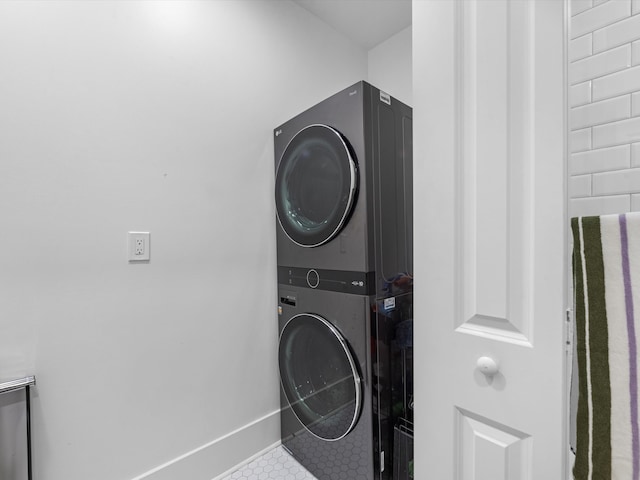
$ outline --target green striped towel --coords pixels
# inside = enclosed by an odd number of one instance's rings
[[[573,263],[578,365],[578,392],[574,476],[575,480],[640,480],[640,455],[638,413],[638,377],[637,332],[640,328],[634,312],[634,305],[640,305],[640,213],[572,218],[572,229],[574,242]]]

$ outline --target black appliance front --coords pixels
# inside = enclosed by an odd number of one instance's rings
[[[357,295],[279,284],[279,364],[281,383],[281,414],[282,443],[302,465],[320,480],[386,480],[391,478],[394,452],[393,431],[401,416],[407,416],[411,410],[412,388],[403,376],[394,374],[394,370],[406,369],[407,356],[402,353],[407,340],[401,333],[412,317],[412,301],[410,293],[377,302],[374,296]]]
[[[412,109],[365,82],[359,82],[312,107],[274,130],[274,142],[276,171],[275,198],[277,217],[277,263],[281,267],[349,272],[373,273],[375,282],[373,287],[380,297],[383,286],[399,274],[412,274]]]

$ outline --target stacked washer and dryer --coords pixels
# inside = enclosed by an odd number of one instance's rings
[[[412,109],[367,83],[361,81],[314,106],[274,130],[276,184],[279,345],[282,445],[319,480],[399,480],[412,477],[412,426],[413,409],[412,142]]]

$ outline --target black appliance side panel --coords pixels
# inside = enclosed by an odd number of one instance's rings
[[[393,444],[393,429],[403,419],[413,422],[413,293],[405,293],[390,299],[377,299],[375,309],[376,314],[372,318],[372,364],[374,392],[375,397],[373,403],[375,443],[378,451],[385,451],[384,458],[373,458],[376,462],[376,473],[383,471],[379,478],[383,480],[392,480],[394,451],[397,446]],[[384,468],[379,464],[384,460]]]
[[[403,179],[404,193],[406,235],[407,255],[407,272],[413,277],[413,121],[411,116],[402,115],[402,156],[404,160],[404,181]]]
[[[374,210],[377,297],[382,298],[411,290],[413,271],[413,224],[412,111],[410,107],[392,98],[387,102],[381,100],[380,91],[372,87],[370,100],[372,116],[371,124],[373,144],[373,176],[371,185],[374,192],[373,210]]]

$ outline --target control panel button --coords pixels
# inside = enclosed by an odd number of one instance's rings
[[[310,269],[307,273],[306,280],[307,278],[307,283],[309,287],[314,288],[318,287],[319,283],[319,276],[317,271],[313,269]]]

